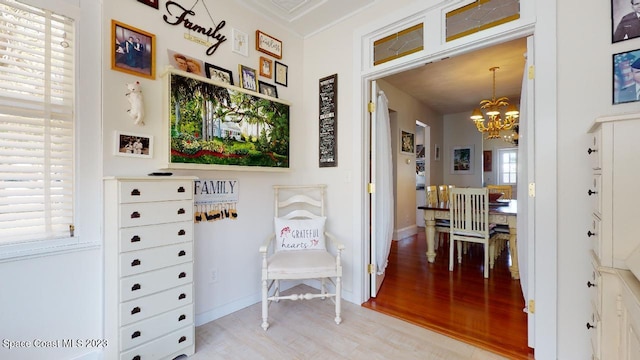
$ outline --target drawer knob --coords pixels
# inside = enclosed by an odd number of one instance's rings
[[[131,265],[132,267],[141,265],[141,261],[138,259],[136,259],[132,261]]]
[[[586,326],[588,330],[596,327],[595,325],[591,325],[591,324],[587,322]]]
[[[141,289],[141,285],[137,283],[133,285],[131,289],[131,291],[136,291]]]
[[[178,321],[182,321],[186,319],[186,315],[183,314],[179,316]]]
[[[141,357],[138,355],[137,355],[133,357],[132,360],[141,360]]]
[[[185,272],[181,272],[178,276],[179,280],[180,278],[184,278],[186,277],[186,273]]]
[[[186,212],[184,208],[180,208],[177,212],[177,214],[185,214]]]
[[[187,340],[186,337],[187,336],[181,336],[178,341],[178,343],[181,343]]]
[[[131,243],[139,242],[141,239],[138,235],[134,235],[131,239]]]
[[[141,332],[139,331],[135,331],[131,336],[132,339],[136,338],[141,336]]]
[[[137,189],[133,189],[131,192],[131,196],[140,196],[141,194],[139,190]]]
[[[186,254],[187,253],[183,250],[181,250],[178,254],[179,257],[185,256]]]
[[[134,307],[131,311],[131,315],[133,315],[138,313],[142,310],[138,307]]]
[[[589,148],[587,152],[589,153],[587,154],[591,154],[598,151],[595,149]]]
[[[590,196],[596,194],[597,192],[590,189],[588,191],[588,195]]]
[[[183,236],[187,233],[186,232],[184,229],[181,229],[180,231],[179,229],[178,236]]]
[[[177,190],[178,193],[184,193],[186,191],[184,187],[180,186]]]
[[[595,236],[596,234],[596,233],[589,231],[588,231],[587,235],[589,236],[587,237]]]
[[[179,301],[180,300],[184,299],[186,298],[186,294],[182,293],[178,296]]]
[[[129,216],[133,219],[136,218],[140,218],[140,216],[141,216],[139,212],[135,211]]]
[[[595,287],[596,287],[596,284],[589,281],[587,283],[588,288]]]

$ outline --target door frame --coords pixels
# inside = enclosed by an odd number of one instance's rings
[[[536,307],[536,327],[532,335],[536,354],[544,357],[555,358],[557,353],[557,248],[557,209],[553,200],[557,193],[557,133],[555,129],[557,122],[557,57],[555,33],[556,29],[555,22],[556,13],[554,0],[537,0],[533,2],[520,2],[521,19],[469,36],[465,40],[442,45],[439,39],[425,38],[425,49],[436,49],[429,53],[424,50],[374,67],[367,61],[372,55],[372,42],[383,35],[397,31],[409,21],[415,22],[417,17],[422,17],[432,31],[440,25],[440,30],[444,29],[442,18],[446,11],[460,4],[432,3],[425,5],[415,4],[404,8],[378,22],[369,24],[357,30],[354,35],[354,99],[359,99],[362,105],[355,108],[355,119],[360,118],[361,132],[354,132],[355,141],[361,145],[360,172],[364,175],[369,167],[368,150],[370,145],[365,135],[369,132],[367,121],[368,114],[366,105],[370,97],[370,81],[421,66],[425,64],[519,38],[535,36],[536,51],[534,63],[539,64],[540,74],[536,79],[535,98],[538,105],[534,105],[536,117],[532,125],[533,131],[528,135],[532,144],[538,139],[545,138],[545,146],[534,147],[533,160],[538,177],[536,181],[538,186],[545,189],[544,193],[534,194],[536,201],[533,206],[536,223],[532,225],[535,229],[535,247],[532,252],[537,264],[529,264],[529,269],[535,269]],[[364,216],[358,230],[363,238],[356,265],[365,270],[369,256],[369,219]],[[363,175],[356,194],[362,214],[367,214],[370,204],[367,194],[367,184]],[[361,303],[369,299],[370,279],[367,271],[361,271],[356,283],[360,282]],[[544,28],[536,28],[536,22],[547,24]],[[353,274],[358,278],[358,270]]]

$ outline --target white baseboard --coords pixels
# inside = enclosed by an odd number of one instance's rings
[[[393,233],[393,240],[400,240],[414,235],[418,233],[418,228],[415,224],[401,229],[395,229]]]

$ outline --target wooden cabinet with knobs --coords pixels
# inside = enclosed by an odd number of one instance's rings
[[[110,344],[105,350],[105,359],[135,360],[152,359],[172,359],[181,355],[192,355],[195,349],[194,332],[193,259],[193,177],[171,177],[128,178],[124,177],[104,179],[105,228],[104,248],[105,282],[105,335]]]
[[[640,305],[640,292],[632,292],[638,281],[628,269],[625,260],[634,249],[640,245],[640,236],[637,236],[637,224],[636,215],[640,209],[640,193],[637,189],[640,179],[640,158],[637,154],[638,140],[640,133],[640,113],[597,118],[589,132],[589,144],[587,150],[592,170],[590,183],[585,195],[589,197],[591,205],[590,225],[585,231],[585,238],[591,245],[592,274],[586,283],[591,296],[591,312],[585,325],[590,332],[593,351],[593,359],[632,359],[640,352],[628,353],[637,348],[640,319],[640,312],[634,310]]]

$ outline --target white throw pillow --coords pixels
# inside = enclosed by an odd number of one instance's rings
[[[326,250],[324,232],[326,217],[320,217],[313,219],[292,219],[274,218],[276,237],[276,251],[307,250]]]

